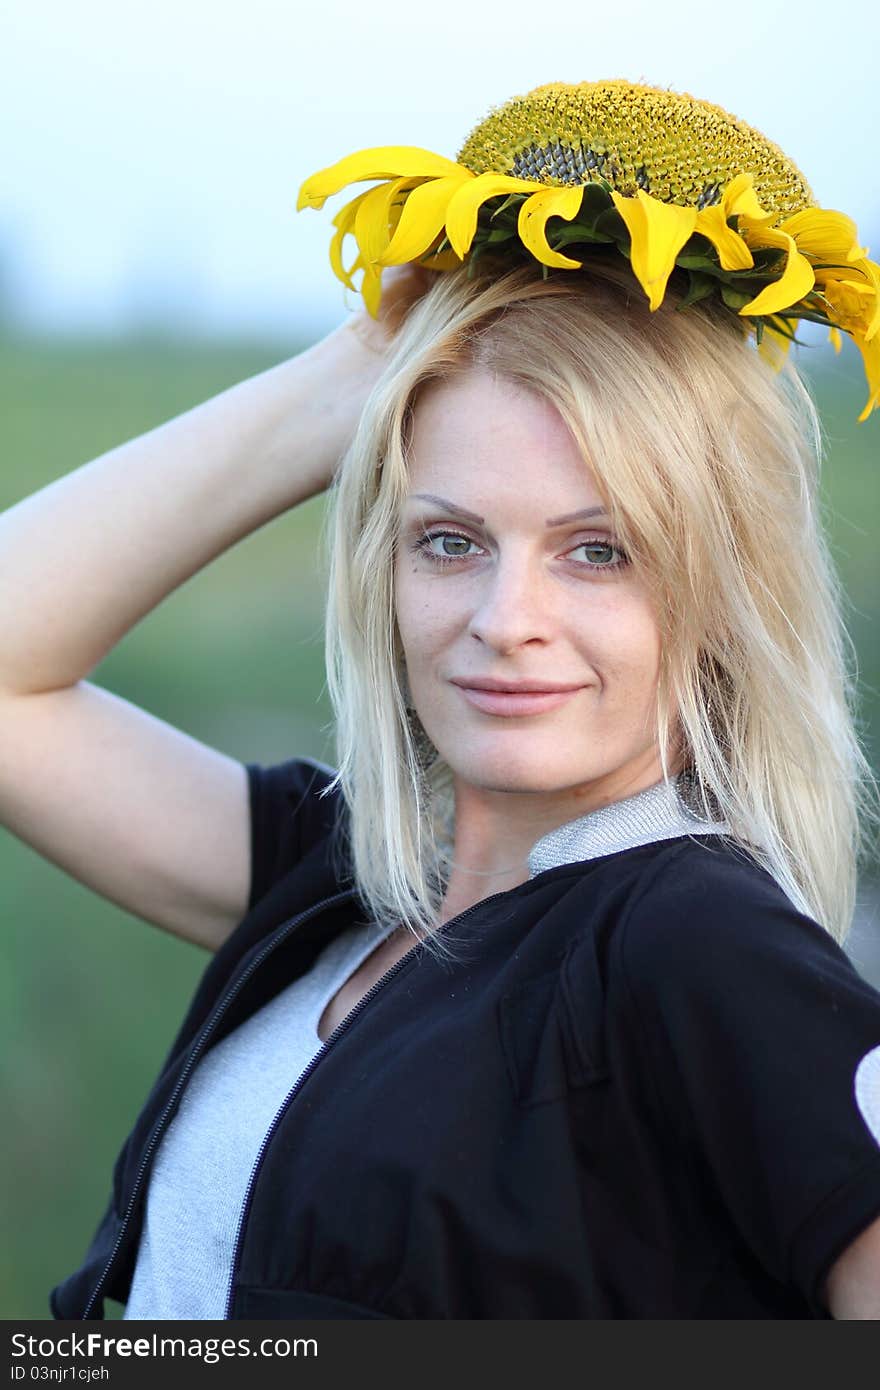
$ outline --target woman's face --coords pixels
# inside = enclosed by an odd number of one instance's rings
[[[414,412],[410,476],[395,564],[395,606],[412,700],[428,736],[454,772],[458,797],[465,787],[496,791],[567,794],[572,816],[651,785],[663,777],[656,750],[654,703],[660,656],[658,631],[647,593],[615,541],[597,486],[557,410],[541,397],[476,369],[444,383],[432,383],[423,393]],[[568,693],[521,700],[468,689],[486,679],[513,685],[575,687]]]

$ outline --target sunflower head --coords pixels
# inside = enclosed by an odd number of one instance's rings
[[[635,197],[640,189],[658,199],[699,209],[720,202],[722,188],[744,170],[751,173],[757,198],[769,212],[792,214],[814,203],[806,178],[778,146],[721,107],[678,93],[618,79],[600,82],[547,83],[496,108],[470,133],[459,152],[457,161],[476,174],[503,173],[556,186],[604,181],[625,197]]]
[[[296,207],[321,208],[326,198],[355,181],[373,181],[338,211],[329,255],[335,275],[352,290],[356,271],[363,272],[359,288],[372,316],[379,310],[382,268],[412,260],[442,272],[489,256],[493,262],[532,261],[544,270],[580,271],[596,253],[623,255],[655,311],[662,304],[673,269],[684,271],[687,288],[679,308],[713,297],[735,314],[773,367],[782,365],[798,319],[824,323],[838,348],[841,330],[851,335],[862,354],[871,393],[860,420],[880,404],[880,269],[859,244],[856,225],[845,214],[818,207],[803,174],[778,146],[723,108],[684,94],[617,79],[599,82],[545,84],[494,109],[467,137],[455,161],[414,146],[386,146],[358,151],[304,180]],[[349,235],[357,242],[358,256],[346,267],[342,249]]]

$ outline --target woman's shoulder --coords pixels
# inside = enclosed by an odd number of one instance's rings
[[[656,934],[666,926],[700,931],[710,911],[718,921],[730,923],[740,920],[746,906],[751,921],[765,912],[796,912],[788,894],[764,864],[758,851],[724,832],[712,830],[652,840],[603,856],[602,876],[612,885],[616,919],[646,930],[651,923]],[[581,882],[585,896],[597,897],[593,863]]]
[[[752,906],[794,910],[790,897],[763,862],[759,850],[724,833],[685,835],[656,844],[656,852],[644,865],[634,889],[630,906],[656,912],[660,909],[687,911],[691,917],[693,907],[711,902],[720,908],[745,900]]]
[[[274,763],[248,762],[246,766],[252,787],[267,790],[273,789],[286,796],[293,794],[304,795],[313,790],[318,791],[327,786],[336,777],[336,770],[313,756],[295,756]]]
[[[276,882],[300,864],[312,851],[328,845],[332,836],[339,830],[345,807],[341,792],[335,782],[336,770],[314,757],[300,756],[269,765],[253,762],[246,764],[250,803],[252,880],[249,908],[262,898]]]
[[[754,849],[727,836],[688,837],[670,843],[646,864],[630,894],[617,926],[614,956],[636,994],[655,993],[658,988],[727,990],[745,988],[757,975],[806,976],[852,982],[857,972],[842,948],[816,918],[801,910],[757,855]]]

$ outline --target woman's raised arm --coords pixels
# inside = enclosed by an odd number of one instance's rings
[[[328,486],[382,365],[390,332],[360,314],[306,351],[74,470],[0,514],[0,819],[12,832],[92,889],[145,920],[215,950],[247,910],[251,870],[247,781],[243,765],[88,681],[86,677],[133,626],[187,579],[249,533]],[[422,291],[426,278],[406,270],[395,272],[385,315]]]

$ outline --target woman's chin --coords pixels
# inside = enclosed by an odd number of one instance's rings
[[[486,791],[520,793],[553,793],[571,787],[573,766],[571,757],[560,757],[557,748],[555,757],[534,755],[526,756],[522,746],[509,750],[468,750],[459,743],[452,754],[446,760],[456,778],[469,785]],[[590,781],[598,774],[585,764],[581,780]]]

